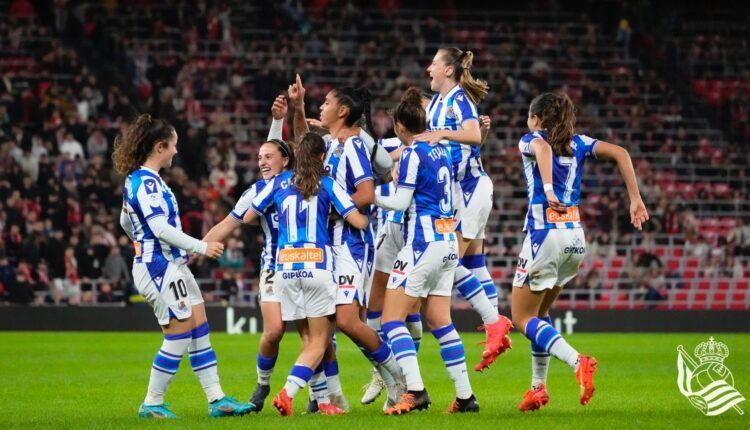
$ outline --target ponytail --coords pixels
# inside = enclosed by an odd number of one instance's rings
[[[470,50],[463,51],[453,46],[448,48],[442,48],[438,51],[442,54],[443,61],[449,66],[453,66],[454,70],[453,78],[460,84],[470,101],[476,105],[482,102],[488,93],[489,87],[486,81],[482,80],[476,79],[471,75],[470,71],[473,61],[473,54]]]
[[[560,156],[570,156],[573,154],[571,143],[574,134],[575,126],[575,107],[571,99],[565,94],[559,95],[552,93],[543,93],[532,100],[529,110],[531,116],[536,116],[540,118],[542,127],[547,132],[547,141],[551,147],[555,155]]]
[[[294,165],[292,182],[300,192],[305,200],[316,194],[319,190],[322,177],[326,174],[321,156],[326,153],[326,146],[321,136],[311,132],[307,132],[302,138],[296,148],[296,160]]]

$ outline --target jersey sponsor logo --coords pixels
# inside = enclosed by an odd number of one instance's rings
[[[525,273],[525,270],[528,260],[524,258],[519,258],[517,265],[518,268],[524,270]]]
[[[324,259],[324,254],[323,249],[317,248],[288,248],[279,250],[278,263],[282,264],[293,263],[321,263]]]
[[[313,278],[313,272],[304,270],[300,270],[298,271],[282,271],[282,279],[302,279]]]
[[[140,257],[142,254],[142,246],[140,242],[133,242],[135,257]]]
[[[445,218],[443,219],[437,219],[434,223],[435,231],[440,234],[448,234],[454,232],[454,219],[450,218]]]
[[[338,280],[339,288],[353,288],[354,280],[354,275],[339,275]]]
[[[580,215],[578,207],[569,207],[566,213],[562,213],[558,212],[551,208],[547,208],[546,214],[547,222],[551,223],[568,222],[580,222]]]
[[[457,260],[458,258],[457,254],[452,252],[447,256],[443,257],[443,263],[445,263],[449,261]]]
[[[584,247],[568,246],[570,247],[565,247],[563,251],[564,254],[572,254],[574,255],[581,254],[581,255],[586,253],[586,248]]]
[[[394,263],[393,270],[392,268],[393,273],[395,273],[399,275],[404,275],[408,264],[407,262],[400,260],[396,260]]]

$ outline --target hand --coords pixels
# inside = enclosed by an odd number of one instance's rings
[[[288,89],[288,94],[291,102],[298,108],[304,106],[305,89],[302,84],[301,78],[299,74],[297,74],[295,83],[290,85]]]
[[[649,216],[645,205],[641,199],[631,201],[630,209],[631,223],[637,230],[642,230],[642,226],[645,221],[649,220]]]
[[[324,128],[320,120],[314,119],[306,119],[306,121],[309,127],[318,128],[326,130],[325,126]]]
[[[553,191],[546,191],[545,194],[547,198],[548,203],[550,207],[557,212],[562,213],[567,213],[567,206],[560,202],[559,201]]]
[[[219,242],[208,242],[205,254],[204,255],[210,258],[214,259],[218,259],[221,255],[223,253],[224,247],[223,243]]]
[[[271,109],[272,115],[275,120],[279,120],[284,118],[287,114],[288,108],[286,97],[282,95],[278,95],[274,101]]]
[[[480,131],[482,137],[482,141],[484,141],[487,137],[489,133],[491,125],[491,121],[490,117],[485,115],[482,115],[479,117]]]
[[[429,132],[424,132],[416,135],[412,138],[416,141],[422,141],[427,142],[432,144],[438,142],[443,139],[442,131],[427,131]]]

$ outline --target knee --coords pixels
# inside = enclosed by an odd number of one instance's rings
[[[529,315],[512,312],[512,320],[514,327],[522,333],[525,334],[526,325],[530,319],[534,317],[534,315]]]
[[[279,323],[272,323],[274,324],[269,324],[264,327],[264,330],[262,335],[262,339],[267,342],[274,344],[280,343],[283,337],[284,333],[284,329],[283,324]]]

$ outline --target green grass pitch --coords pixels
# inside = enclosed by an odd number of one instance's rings
[[[381,412],[383,395],[374,405],[360,406],[361,387],[369,380],[369,364],[349,340],[339,334],[339,360],[345,392],[353,410],[347,415],[335,417],[303,415],[307,393],[301,393],[295,401],[295,416],[280,418],[268,400],[262,413],[238,418],[211,419],[206,416],[205,397],[185,358],[167,394],[167,401],[180,419],[172,422],[140,420],[136,412],[145,394],[152,359],[161,342],[161,335],[156,331],[150,333],[52,333],[0,332],[0,399],[2,403],[2,428],[69,429],[92,428],[265,428],[408,429],[551,429],[568,428],[602,430],[625,428],[750,428],[750,413],[742,416],[732,409],[719,417],[705,417],[680,394],[676,385],[676,346],[682,344],[690,353],[698,343],[708,340],[709,334],[576,334],[566,337],[574,347],[597,358],[601,366],[596,379],[597,391],[590,405],[583,407],[578,404],[578,389],[570,368],[553,359],[549,374],[550,404],[538,412],[522,414],[516,408],[530,381],[529,342],[517,333],[513,334],[514,348],[482,375],[471,370],[480,357],[480,347],[475,345],[482,338],[477,334],[463,334],[473,387],[481,406],[480,414],[448,416],[444,412],[453,397],[453,386],[441,362],[435,340],[427,332],[419,357],[423,376],[433,402],[431,410],[400,417],[384,417]],[[245,401],[255,386],[255,358],[259,335],[229,335],[215,332],[211,338],[219,358],[219,370],[225,392]],[[746,397],[750,397],[750,335],[713,334],[716,338],[730,346],[730,356],[725,362],[734,375],[736,388]],[[280,389],[298,351],[298,336],[290,331],[282,344],[282,350],[272,382],[272,395]],[[750,404],[743,402],[739,406],[750,412]]]

